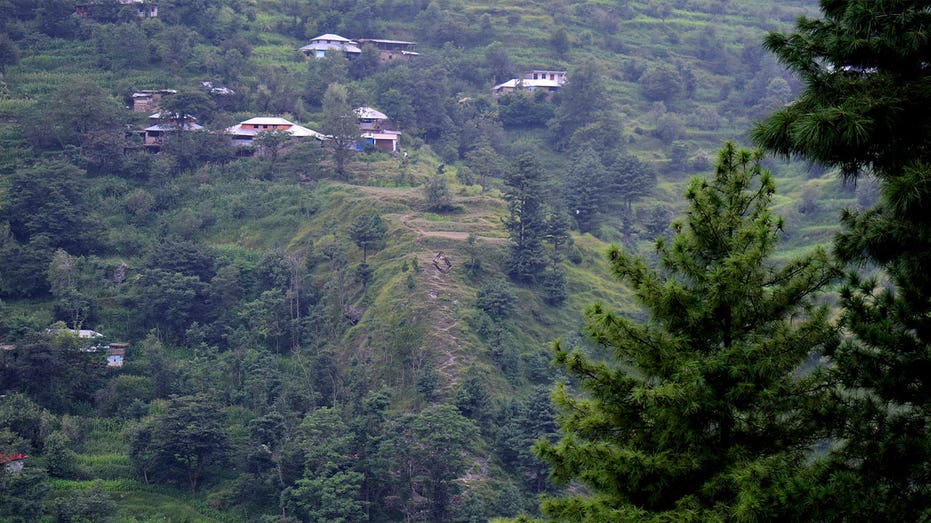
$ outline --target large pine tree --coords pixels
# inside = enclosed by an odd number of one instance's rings
[[[863,212],[847,212],[842,218],[844,229],[835,242],[838,256],[853,265],[883,269],[879,279],[851,275],[842,295],[843,323],[852,337],[830,354],[832,383],[837,386],[833,399],[824,405],[824,424],[832,428],[837,445],[826,459],[815,463],[799,483],[798,503],[809,516],[822,520],[863,520],[916,521],[931,517],[931,314],[931,78],[931,10],[925,0],[821,0],[822,19],[800,19],[794,34],[770,34],[765,45],[807,85],[796,101],[770,116],[755,129],[754,140],[772,151],[840,168],[847,178],[876,176],[883,190],[879,204]]]
[[[546,220],[547,176],[540,163],[531,153],[524,153],[517,158],[505,176],[505,192],[504,196],[508,203],[509,216],[503,221],[511,241],[507,272],[516,282],[530,283],[536,281],[542,274],[546,266],[546,260],[543,248],[543,242],[546,231]]]
[[[835,343],[836,336],[826,317],[826,310],[811,304],[819,289],[837,275],[823,250],[785,264],[770,260],[782,223],[768,210],[775,190],[770,174],[760,168],[760,154],[725,145],[713,179],[693,179],[686,194],[690,207],[671,244],[657,242],[658,268],[650,268],[644,260],[613,248],[609,254],[615,275],[627,283],[650,315],[642,324],[594,305],[589,312],[588,333],[608,354],[589,355],[556,346],[557,362],[579,381],[584,395],[573,394],[563,385],[554,392],[564,436],[556,443],[539,442],[537,452],[553,466],[553,477],[564,482],[579,480],[586,493],[545,499],[541,507],[546,515],[561,521],[765,520],[777,502],[763,487],[797,468],[818,438],[806,416],[820,396],[811,386],[814,375],[800,371],[812,356]]]

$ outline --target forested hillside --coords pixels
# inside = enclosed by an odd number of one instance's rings
[[[555,446],[561,435],[549,394],[557,380],[583,386],[587,377],[551,364],[553,340],[561,339],[557,357],[574,350],[598,361],[612,357],[587,335],[585,310],[595,302],[635,323],[655,315],[634,299],[639,289],[615,278],[617,260],[604,257],[612,242],[655,263],[654,240],[680,233],[690,177],[711,175],[725,140],[746,143],[754,123],[792,101],[808,85],[761,46],[766,31],[789,31],[799,16],[817,14],[814,0],[501,1],[486,5],[464,0],[322,0],[109,2],[0,0],[0,395],[0,463],[18,464],[0,469],[0,521],[474,521],[539,513],[537,495],[577,494],[582,487],[551,481],[550,466],[530,450],[541,439]],[[880,191],[866,178],[844,185],[832,160],[809,155],[796,162],[761,160],[774,174],[767,208],[781,216],[778,248],[766,252],[780,263],[834,238],[841,209],[868,209]],[[320,57],[299,50],[324,34],[413,49],[386,55],[374,43]],[[391,122],[360,143],[360,108],[373,108]],[[565,84],[530,91],[530,71],[567,72]],[[163,95],[155,110],[134,110],[146,93]],[[302,135],[273,127],[279,118],[314,133]],[[515,92],[492,90],[515,78]],[[266,126],[246,132],[253,117]],[[386,151],[378,140],[399,140]]]

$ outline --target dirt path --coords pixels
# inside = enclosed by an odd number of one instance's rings
[[[402,215],[397,215],[398,221],[403,225],[416,233],[418,237],[439,238],[461,241],[466,241],[471,233],[467,231],[426,230],[423,225],[417,223],[419,219],[412,213]],[[476,241],[492,243],[503,243],[507,242],[507,238],[499,237],[476,235]],[[472,225],[459,222],[426,222],[431,224],[435,223],[439,226],[444,223],[459,224],[463,227],[469,227]]]
[[[418,251],[415,256],[423,269],[417,279],[422,287],[416,293],[426,298],[430,306],[430,312],[427,320],[431,327],[425,341],[431,346],[431,358],[441,376],[438,392],[451,393],[459,383],[464,348],[460,339],[462,326],[457,315],[458,301],[450,297],[450,278],[454,278],[454,273],[445,273],[433,266],[433,258],[439,250],[444,250],[447,254],[465,247],[470,234],[475,234],[476,242],[487,244],[502,244],[508,242],[499,223],[488,218],[496,212],[494,202],[484,197],[466,197],[453,200],[455,204],[460,206],[460,211],[445,215],[439,220],[426,220],[423,214],[415,211],[385,216],[415,234]],[[355,186],[356,190],[385,201],[396,202],[411,208],[417,208],[422,197],[420,188],[393,188]],[[456,242],[456,246],[450,246],[443,240]],[[454,265],[452,270],[457,271],[458,267]]]

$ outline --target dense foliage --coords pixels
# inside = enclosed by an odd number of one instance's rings
[[[883,518],[913,521],[928,517],[931,494],[931,393],[924,370],[931,364],[931,281],[926,265],[931,253],[931,214],[927,213],[931,195],[929,85],[931,74],[927,58],[931,52],[931,13],[924,2],[858,1],[821,2],[823,19],[800,21],[795,34],[773,34],[765,42],[785,64],[805,79],[807,86],[798,99],[756,127],[754,137],[763,145],[782,155],[799,155],[816,162],[838,167],[851,179],[878,178],[883,196],[875,205],[861,212],[848,212],[842,218],[844,229],[835,241],[837,255],[854,269],[870,265],[882,269],[882,278],[852,272],[841,295],[842,324],[853,336],[829,355],[833,364],[827,381],[838,389],[823,409],[824,422],[837,445],[827,457],[817,462],[801,482],[804,511],[825,520]]]

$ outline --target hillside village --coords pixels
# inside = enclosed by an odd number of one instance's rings
[[[335,54],[350,60],[356,59],[367,46],[377,50],[381,64],[398,63],[420,55],[413,50],[414,42],[366,38],[355,41],[333,34],[325,34],[311,39],[310,43],[298,50],[311,59],[324,59]],[[143,144],[148,151],[158,152],[166,134],[193,131],[207,131],[204,127],[198,124],[196,115],[187,115],[182,119],[179,114],[158,112],[162,98],[178,93],[176,89],[150,89],[132,93],[134,112],[155,112],[149,116],[150,126],[144,129]],[[255,154],[255,140],[262,132],[273,133],[280,132],[298,140],[312,138],[324,143],[333,137],[307,128],[277,116],[255,116],[223,131],[238,150],[238,156]],[[360,150],[370,147],[396,154],[401,152],[401,133],[386,114],[370,107],[358,107],[352,110],[357,114],[360,133],[358,142],[352,145],[353,149]],[[552,94],[558,92],[567,80],[567,71],[560,71],[536,69],[525,73],[523,77],[509,80],[492,88],[495,97],[519,92]],[[231,89],[214,85],[210,82],[202,82],[205,89],[211,96],[227,96],[235,94]]]

